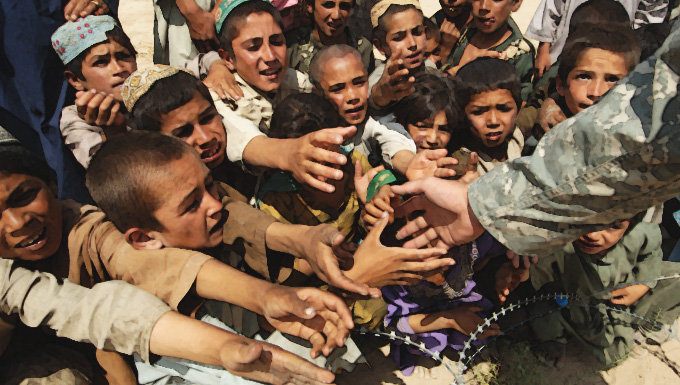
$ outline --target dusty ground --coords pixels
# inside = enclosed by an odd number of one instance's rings
[[[588,350],[584,350],[576,343],[569,344],[567,351],[567,359],[564,365],[558,369],[544,362],[533,354],[525,343],[510,343],[506,340],[488,350],[495,350],[491,357],[481,361],[471,370],[465,373],[466,382],[477,384],[614,384],[629,385],[680,384],[680,341],[671,341],[642,359],[628,358],[612,369],[605,371]],[[352,373],[338,376],[338,385],[371,385],[378,384],[415,385],[440,385],[451,384],[454,378],[443,365],[436,365],[433,360],[423,359],[420,363],[429,373],[422,370],[410,377],[403,377],[390,357],[386,357],[389,350],[385,339],[364,336],[360,344],[371,366],[362,365]],[[153,38],[152,34],[154,17],[151,0],[121,0],[119,13],[122,24],[139,53],[138,63],[140,69],[152,64]],[[513,16],[523,32],[538,5],[539,0],[524,0],[522,7]],[[425,15],[430,15],[440,8],[437,0],[421,0]],[[501,360],[497,365],[494,356]]]

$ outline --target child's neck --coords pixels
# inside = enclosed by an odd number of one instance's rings
[[[469,142],[471,145],[469,149],[479,153],[483,153],[496,160],[501,162],[507,160],[508,148],[509,136],[505,142],[495,147],[488,147],[483,144],[478,138],[473,136],[473,140]]]
[[[506,40],[511,36],[512,32],[509,27],[507,20],[503,25],[495,31],[489,34],[482,32],[478,30],[473,36],[470,40],[470,44],[481,50],[487,50],[496,46],[502,43]]]
[[[349,35],[347,27],[339,35],[334,37],[325,35],[319,32],[318,27],[314,26],[313,33],[314,37],[318,40],[325,46],[337,44],[349,44]]]

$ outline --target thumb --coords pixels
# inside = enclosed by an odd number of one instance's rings
[[[389,213],[386,211],[384,211],[381,216],[381,217],[371,230],[366,238],[367,241],[372,241],[379,244],[382,233],[386,227],[389,222]]]
[[[391,191],[398,195],[415,195],[423,193],[424,189],[423,182],[429,178],[408,182],[402,185],[391,186]]]
[[[296,295],[290,298],[292,299],[287,304],[288,309],[284,309],[290,313],[302,319],[311,319],[315,317],[317,313],[315,308],[305,301],[299,298],[296,293]]]

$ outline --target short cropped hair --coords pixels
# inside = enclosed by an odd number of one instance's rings
[[[225,50],[233,57],[234,53],[232,45],[232,41],[238,37],[241,29],[245,23],[246,19],[250,14],[257,13],[266,13],[271,15],[276,23],[283,29],[283,24],[281,16],[278,10],[268,1],[251,0],[243,3],[235,7],[226,18],[220,32],[219,39],[221,48]]]
[[[81,52],[75,59],[66,64],[66,69],[74,74],[78,79],[85,80],[82,71],[82,63],[92,48],[100,44],[107,43],[110,41],[115,41],[129,51],[131,55],[136,56],[137,53],[129,38],[120,26],[116,25],[114,28],[106,32],[108,40],[94,45]]]
[[[569,73],[574,69],[580,56],[586,49],[593,48],[600,49],[621,55],[625,61],[628,71],[632,70],[639,62],[641,50],[638,40],[631,28],[617,25],[607,24],[598,25],[592,24],[581,24],[571,33],[566,42],[563,50],[560,56],[560,61],[558,69],[558,75],[564,82],[568,77]]]
[[[87,171],[86,185],[94,201],[106,214],[119,231],[124,232],[131,228],[136,227],[151,231],[163,231],[163,227],[154,216],[154,212],[160,207],[162,198],[153,188],[156,179],[167,170],[168,164],[181,158],[186,154],[197,156],[196,152],[188,145],[179,139],[171,136],[153,132],[134,131],[108,139],[93,157]]]
[[[373,38],[378,40],[381,44],[386,45],[387,23],[391,18],[394,14],[406,11],[406,10],[411,9],[415,10],[422,15],[422,11],[418,9],[414,6],[410,4],[394,4],[389,6],[385,12],[378,18],[378,24],[373,30]]]
[[[288,96],[278,104],[272,116],[269,133],[268,135],[273,138],[283,139],[298,138],[313,132],[326,128],[340,127],[343,123],[343,120],[337,112],[335,108],[329,100],[310,93],[297,93]]]
[[[645,24],[636,29],[635,32],[641,47],[640,61],[645,60],[659,49],[670,33],[672,25],[667,22],[659,23]]]
[[[312,82],[319,88],[323,74],[323,70],[327,61],[333,59],[345,57],[347,55],[355,55],[362,64],[364,63],[358,50],[345,44],[334,44],[332,45],[328,45],[324,47],[315,54],[310,63],[309,75]]]
[[[214,107],[214,103],[207,87],[198,79],[190,74],[180,70],[177,74],[156,81],[150,88],[135,104],[131,112],[132,127],[139,130],[154,131],[161,131],[161,120],[162,116],[174,110],[183,106],[191,101],[197,93],[207,100]]]
[[[393,111],[396,117],[397,122],[405,127],[410,124],[415,124],[432,118],[441,111],[445,111],[448,124],[444,131],[452,133],[457,125],[458,117],[458,111],[455,100],[452,81],[445,76],[435,73],[424,72],[416,76],[414,85],[415,91],[411,94],[401,99],[395,106]]]
[[[32,176],[41,180],[48,186],[55,182],[56,180],[51,169],[43,159],[34,154],[22,145],[18,143],[16,144],[6,144],[0,145],[0,175],[12,175],[16,174]]]
[[[428,18],[424,18],[423,21],[424,21],[426,37],[427,40],[434,38],[437,43],[439,44],[441,40],[441,36],[440,31],[438,27],[432,20]]]
[[[630,27],[631,23],[630,16],[621,2],[614,0],[589,0],[577,7],[572,14],[569,23],[569,35],[580,24],[596,24],[600,25],[607,24],[613,24]]]
[[[502,89],[509,90],[519,110],[522,104],[521,91],[521,81],[513,65],[504,60],[487,57],[480,57],[468,63],[461,67],[454,78],[454,85],[456,92],[456,98],[461,109],[464,109],[474,96],[484,92]]]

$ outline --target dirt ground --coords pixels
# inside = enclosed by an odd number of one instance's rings
[[[532,353],[534,347],[524,342],[514,342],[508,338],[490,346],[488,356],[478,361],[473,368],[463,373],[467,384],[617,384],[626,385],[680,384],[680,341],[676,340],[665,343],[642,359],[629,357],[613,368],[604,370],[590,352],[584,349],[576,342],[567,345],[567,360],[559,369]],[[447,385],[454,382],[454,376],[441,364],[425,357],[419,363],[420,367],[411,377],[405,377],[398,371],[394,362],[388,355],[389,349],[388,340],[384,338],[361,336],[358,342],[370,365],[361,365],[352,373],[339,375],[337,381],[339,385],[365,385],[384,384],[407,385]],[[140,69],[152,65],[153,37],[153,3],[148,0],[120,0],[119,16],[123,26],[139,53],[138,64]],[[539,0],[524,0],[520,10],[512,16],[524,32],[539,3]],[[421,0],[425,15],[430,15],[440,8],[437,0]],[[451,363],[450,355],[445,354],[444,361]]]

